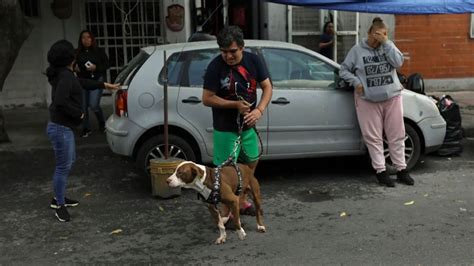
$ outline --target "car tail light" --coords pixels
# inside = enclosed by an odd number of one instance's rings
[[[128,94],[127,90],[118,90],[115,95],[115,114],[121,117],[125,117],[128,116],[128,111],[127,102]]]

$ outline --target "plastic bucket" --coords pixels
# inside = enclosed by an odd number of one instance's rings
[[[167,185],[166,180],[169,176],[173,174],[176,168],[183,160],[177,159],[150,159],[150,170],[152,190],[152,196],[158,196],[164,198],[168,198],[181,195],[181,188],[172,188]]]

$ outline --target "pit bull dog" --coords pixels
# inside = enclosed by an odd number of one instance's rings
[[[235,195],[238,188],[239,178],[235,166],[226,166],[221,168],[220,177],[220,187],[218,192],[220,195],[220,202],[228,206],[232,213],[227,217],[222,217],[218,209],[215,204],[208,204],[208,208],[216,223],[220,233],[219,237],[215,241],[216,244],[223,244],[226,240],[225,222],[232,218],[236,227],[236,232],[241,240],[245,239],[246,235],[245,231],[241,226],[239,210],[239,195]],[[200,165],[190,161],[184,161],[178,165],[175,171],[166,181],[170,187],[176,187],[191,188],[197,191],[202,195],[204,199],[208,199],[210,194],[215,185],[215,169]],[[258,180],[255,178],[254,173],[249,167],[243,164],[238,164],[241,173],[242,181],[242,193],[251,193],[256,209],[257,232],[267,232],[263,222],[263,212],[261,206],[260,186]]]

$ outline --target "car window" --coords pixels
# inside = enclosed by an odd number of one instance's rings
[[[115,80],[115,83],[119,83],[123,85],[129,85],[134,76],[149,57],[150,56],[147,52],[141,51],[138,55],[133,58],[120,72]]]
[[[203,87],[203,82],[204,76],[208,65],[215,57],[219,55],[219,49],[208,49],[206,50],[199,50],[188,52],[189,64],[188,72],[184,75],[187,75],[187,82],[181,84],[188,86],[193,87]]]
[[[265,59],[273,84],[276,89],[281,88],[306,88],[310,89],[315,88],[334,88],[334,67],[314,56],[301,52],[287,49],[269,48],[262,48],[262,53]]]
[[[171,86],[179,86],[181,77],[180,73],[185,61],[186,61],[185,55],[186,54],[181,52],[177,52],[168,57],[167,63],[168,69],[168,85]],[[165,72],[163,67],[160,72],[158,82],[161,84],[165,83],[164,82],[164,78]],[[161,65],[163,64],[158,64]]]

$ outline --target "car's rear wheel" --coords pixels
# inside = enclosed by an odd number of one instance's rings
[[[140,148],[138,152],[137,157],[136,163],[138,168],[142,170],[148,175],[150,175],[150,159],[164,159],[165,148],[164,139],[164,135],[159,135],[151,138],[144,143]],[[196,161],[196,155],[188,142],[182,138],[178,136],[169,134],[169,158],[176,158],[189,161]]]
[[[405,123],[405,133],[406,131],[405,140],[405,158],[407,166],[407,171],[413,168],[421,158],[421,151],[422,149],[421,144],[420,137],[415,129],[410,125]],[[387,140],[384,137],[384,155],[386,159],[387,164],[387,168],[394,172],[394,168],[390,157]]]

